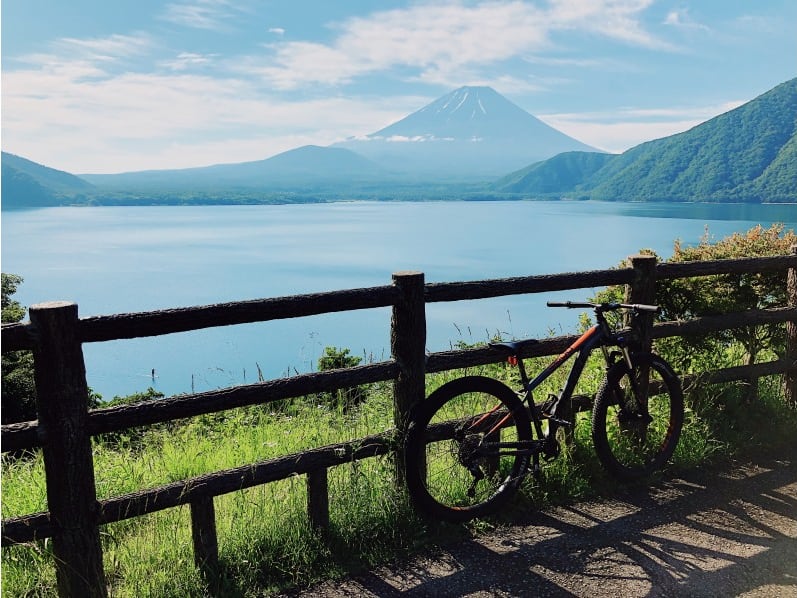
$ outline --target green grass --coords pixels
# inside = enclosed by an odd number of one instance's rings
[[[212,591],[223,596],[263,596],[291,586],[303,586],[405,556],[423,546],[447,542],[511,520],[512,512],[495,519],[458,526],[425,522],[414,513],[403,491],[395,487],[393,457],[383,456],[333,468],[329,471],[330,529],[325,538],[309,527],[306,512],[306,482],[303,476],[216,497],[215,505],[220,557],[218,576],[209,582],[194,567],[189,509],[180,507],[104,526],[101,531],[106,573],[113,596],[198,596]],[[177,480],[388,430],[392,427],[393,407],[388,383],[370,386],[367,401],[349,413],[310,398],[276,405],[244,408],[95,443],[94,452],[98,496],[106,498],[157,486]],[[743,386],[737,384],[689,389],[684,430],[671,469],[690,469],[739,451],[792,440],[797,421],[797,411],[783,406],[779,378],[761,380],[760,400],[750,405]],[[540,483],[529,478],[515,504],[518,509],[535,508],[613,493],[617,484],[604,474],[591,447],[588,413],[578,415],[574,445],[564,450],[560,458],[545,467]],[[3,596],[56,596],[50,541],[2,549]],[[25,459],[3,461],[2,516],[6,518],[47,510],[41,457]],[[507,379],[514,373],[500,364],[429,376],[428,393],[449,379],[476,373]],[[600,363],[593,362],[583,376],[584,392],[594,392],[601,378]],[[534,395],[540,400],[564,384],[560,377]],[[528,364],[530,371],[537,371],[547,359]]]

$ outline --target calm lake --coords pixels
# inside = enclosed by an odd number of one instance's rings
[[[783,222],[790,228],[797,227],[796,205],[699,205],[516,201],[512,202],[358,202],[277,206],[59,208],[2,213],[2,271],[25,277],[16,297],[24,306],[51,300],[77,301],[81,316],[131,312],[390,284],[393,271],[422,270],[428,282],[458,281],[609,268],[644,247],[669,258],[675,238],[696,244],[706,230],[715,239],[759,225]],[[167,394],[206,390],[258,380],[258,367],[266,378],[313,370],[325,346],[348,347],[354,354],[378,361],[389,358],[389,309],[380,309],[221,328],[149,338],[84,345],[89,385],[107,399],[153,387]],[[446,350],[456,341],[481,342],[499,332],[506,338],[521,338],[573,331],[579,314],[543,306],[548,298],[585,300],[592,292],[585,291],[429,305],[427,350]]]

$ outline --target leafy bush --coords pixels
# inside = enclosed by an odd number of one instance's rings
[[[37,419],[36,393],[34,374],[34,361],[31,351],[11,351],[2,354],[2,424],[30,421]],[[21,322],[25,315],[27,309],[12,297],[24,279],[20,275],[2,273],[2,324]],[[88,408],[95,408],[101,404],[101,396],[89,389]]]
[[[681,321],[699,317],[784,306],[787,302],[785,277],[782,272],[746,272],[657,281],[656,302],[661,308],[659,320]],[[763,355],[783,357],[785,343],[785,327],[780,323],[737,328],[683,337],[672,337],[658,342],[658,348],[681,373],[704,371],[741,364],[752,365]],[[707,229],[697,246],[687,246],[676,240],[670,262],[688,262],[738,258],[789,255],[792,245],[797,244],[797,235],[780,223],[767,228],[758,225],[744,233],[736,233],[717,241],[712,240]],[[612,287],[598,294],[596,300],[621,301],[624,287]],[[751,384],[749,398],[756,397],[756,384]]]
[[[12,423],[36,419],[36,399],[33,368],[33,359],[30,351],[13,351],[2,354],[2,424]],[[12,298],[23,281],[23,277],[12,274],[2,273],[2,324],[19,322],[24,318],[26,311],[25,307]]]
[[[336,409],[340,409],[345,413],[350,411],[366,399],[366,391],[364,385],[342,388],[327,392],[318,393],[317,398],[324,404]],[[318,371],[325,371],[355,367],[363,361],[361,357],[350,355],[350,349],[327,346],[324,350],[324,354],[318,359]]]
[[[664,319],[674,320],[782,306],[786,304],[786,281],[782,272],[747,272],[741,273],[660,281],[657,296]],[[792,231],[784,231],[784,226],[779,224],[766,229],[759,225],[742,234],[736,233],[712,244],[706,231],[698,246],[684,246],[677,240],[670,262],[683,262],[752,257],[775,256],[789,254],[791,246],[797,243],[797,235]],[[782,325],[774,324],[719,331],[692,341],[711,350],[718,345],[726,347],[735,341],[744,347],[748,364],[755,363],[757,355],[767,348],[780,355],[784,346],[784,329]]]

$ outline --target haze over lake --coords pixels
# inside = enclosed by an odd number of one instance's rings
[[[791,228],[797,227],[797,206],[787,205],[651,204],[517,201],[513,202],[356,202],[270,206],[58,208],[2,213],[2,271],[25,277],[16,298],[24,305],[53,300],[75,300],[81,316],[141,311],[390,284],[393,271],[422,270],[428,282],[471,280],[608,268],[642,248],[650,248],[666,259],[676,238],[693,245],[706,231],[714,238],[781,221]],[[107,398],[153,387],[167,394],[205,390],[258,380],[258,367],[266,379],[313,369],[325,346],[349,347],[354,354],[378,361],[389,358],[389,309],[380,309],[213,329],[142,339],[84,345],[89,385]],[[544,301],[553,298],[587,299],[593,289],[540,296],[521,296],[427,306],[428,351],[446,350],[454,341],[481,342],[496,334],[519,338],[573,331],[578,313],[544,308]]]

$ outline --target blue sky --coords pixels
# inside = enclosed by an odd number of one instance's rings
[[[644,141],[680,132],[749,100],[797,74],[797,3],[793,0],[569,0],[409,2],[390,0],[177,0],[170,2],[147,0],[3,0],[2,5],[2,149],[72,173],[98,173],[195,166],[262,159],[305,144],[325,145],[349,136],[372,133],[462,85],[488,85],[545,122],[590,145],[617,153]]]

